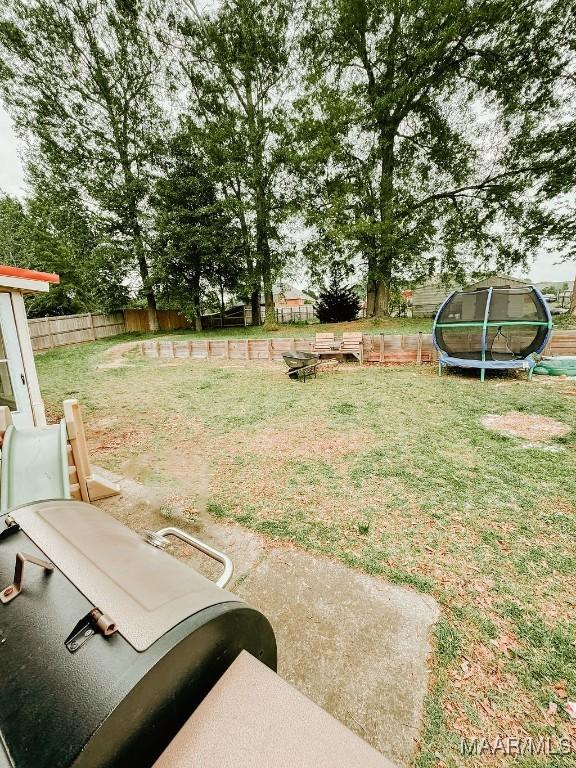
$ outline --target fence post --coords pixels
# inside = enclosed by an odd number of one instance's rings
[[[422,349],[423,333],[420,331],[418,334],[417,361],[416,359],[417,364],[421,365],[422,363]]]
[[[385,334],[381,333],[380,336],[380,347],[379,362],[382,363],[384,362],[384,338]]]
[[[228,337],[225,341],[225,357],[227,360],[230,359],[230,340]]]
[[[94,324],[93,314],[89,312],[90,330],[91,328],[92,339],[96,341],[96,336]]]
[[[51,349],[55,348],[54,338],[53,334],[52,325],[52,318],[48,319],[49,339]]]
[[[205,346],[206,358],[208,361],[210,357],[210,341],[208,338],[205,342]]]
[[[251,360],[250,359],[249,339],[246,339],[245,352],[245,357],[247,360]]]
[[[269,361],[273,360],[273,346],[272,339],[268,339],[268,359]]]

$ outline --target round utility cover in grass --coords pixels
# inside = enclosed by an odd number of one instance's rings
[[[557,420],[545,416],[528,414],[520,412],[512,411],[501,415],[489,414],[481,419],[482,426],[508,436],[525,439],[535,442],[544,441],[564,436],[570,432],[570,426]]]

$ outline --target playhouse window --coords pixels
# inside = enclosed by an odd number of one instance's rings
[[[2,334],[0,333],[0,405],[7,406],[12,410],[16,410],[16,402],[11,380],[6,351]]]

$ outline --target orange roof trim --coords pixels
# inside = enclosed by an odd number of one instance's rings
[[[32,280],[56,284],[60,283],[60,278],[58,274],[25,269],[6,265],[0,265],[0,276],[18,278],[28,280]]]

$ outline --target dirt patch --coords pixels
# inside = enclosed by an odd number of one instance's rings
[[[233,454],[244,454],[248,452],[261,456],[287,459],[319,457],[326,459],[354,454],[364,449],[373,442],[373,434],[368,430],[350,430],[338,432],[321,423],[303,422],[280,428],[263,428],[258,433],[247,435],[245,430],[239,430],[227,435],[225,442],[229,452]]]
[[[564,436],[570,432],[570,426],[557,420],[544,416],[512,411],[501,415],[489,414],[481,419],[482,425],[488,429],[496,431],[507,436],[520,438],[528,440],[532,443],[545,441]]]
[[[127,366],[128,362],[125,357],[126,353],[130,352],[138,347],[139,342],[126,342],[128,343],[119,344],[108,349],[103,353],[102,358],[103,362],[97,365],[97,369],[113,369]]]

